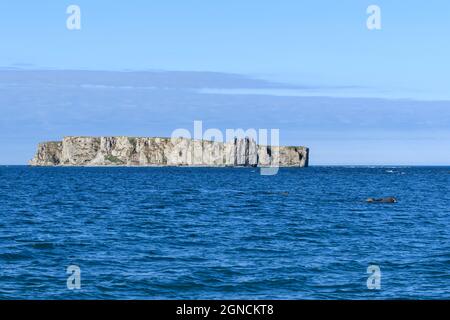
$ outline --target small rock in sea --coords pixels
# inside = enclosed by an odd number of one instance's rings
[[[366,201],[366,202],[371,203],[397,203],[397,199],[394,197],[387,197],[383,198],[368,198]]]

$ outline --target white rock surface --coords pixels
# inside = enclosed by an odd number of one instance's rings
[[[63,142],[51,142],[39,143],[36,156],[28,163],[33,166],[210,166],[214,167],[229,166],[259,166],[308,167],[309,149],[305,147],[274,147],[257,145],[254,140],[249,138],[241,139],[234,139],[234,141],[225,143],[178,138],[174,139],[166,138],[122,137],[64,137]]]

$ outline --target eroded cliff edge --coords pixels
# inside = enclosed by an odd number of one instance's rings
[[[28,163],[33,166],[210,166],[214,167],[227,166],[261,166],[308,167],[309,149],[305,147],[278,147],[257,145],[253,139],[236,139],[227,143],[181,138],[172,139],[168,138],[126,137],[64,137],[63,141],[58,141],[39,143],[35,157]]]

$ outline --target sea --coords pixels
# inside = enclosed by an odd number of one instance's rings
[[[308,168],[283,168],[275,175],[261,175],[258,168],[53,167],[0,166],[0,299],[450,299],[450,167],[366,167],[312,166]],[[395,197],[398,203],[366,203],[368,197]]]

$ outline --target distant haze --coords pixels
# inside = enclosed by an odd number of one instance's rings
[[[66,135],[114,136],[118,135],[141,136],[168,136],[177,128],[193,129],[193,121],[202,119],[204,129],[213,128],[224,130],[228,128],[280,129],[281,145],[304,145],[311,148],[311,165],[327,164],[366,165],[382,164],[397,165],[442,165],[450,163],[450,101],[418,101],[414,100],[310,96],[274,95],[270,90],[285,90],[308,91],[310,88],[255,79],[243,75],[212,72],[127,72],[2,70],[0,74],[0,143],[2,150],[0,154],[0,164],[24,164],[33,156],[38,141],[59,140]],[[219,92],[225,90],[243,89],[241,93]]]

